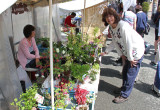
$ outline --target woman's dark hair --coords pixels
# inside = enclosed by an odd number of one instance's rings
[[[31,36],[33,30],[34,32],[35,28],[33,25],[28,25],[30,24],[27,25],[24,27],[23,32],[24,36],[27,38]]]
[[[117,12],[112,8],[105,8],[102,15],[102,20],[104,23],[106,27],[108,24],[106,21],[106,17],[109,15],[113,15],[115,19],[115,23],[114,21],[115,24],[119,22],[120,20],[120,18]]]

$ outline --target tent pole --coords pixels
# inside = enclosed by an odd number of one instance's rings
[[[53,43],[52,40],[53,42],[52,37],[52,0],[49,0],[49,29],[50,43],[50,67],[51,81],[51,102],[52,110],[54,110],[54,87],[53,84],[54,86],[53,81],[53,45],[52,47]]]
[[[84,29],[85,17],[85,10],[86,4],[86,0],[84,0],[84,8],[83,13],[83,17],[82,30],[82,40],[83,38],[83,37],[84,33],[83,35]]]

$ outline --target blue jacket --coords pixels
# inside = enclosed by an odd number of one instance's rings
[[[139,12],[135,15],[137,15],[137,19],[136,30],[137,32],[141,31],[145,29],[145,25],[147,24],[147,19],[148,21],[147,15],[143,12]]]

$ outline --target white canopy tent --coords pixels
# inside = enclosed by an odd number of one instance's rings
[[[10,47],[8,37],[10,36],[14,38],[15,42],[23,38],[23,28],[26,24],[43,24],[42,22],[46,20],[46,19],[49,21],[44,23],[46,27],[48,27],[45,32],[46,34],[50,39],[50,41],[53,41],[53,37],[57,37],[56,41],[61,40],[59,35],[58,37],[59,32],[60,34],[60,29],[57,29],[59,22],[55,21],[59,19],[59,15],[55,15],[58,13],[57,10],[58,9],[56,5],[53,6],[52,4],[52,0],[46,1],[48,0],[39,0],[42,2],[36,2],[41,4],[39,5],[44,7],[43,8],[44,12],[48,12],[44,15],[39,13],[39,17],[37,14],[42,11],[38,11],[42,9],[38,9],[38,4],[34,4],[34,5],[36,9],[34,11],[32,7],[29,8],[29,12],[24,12],[23,14],[13,15],[11,9],[13,8],[9,7],[17,1],[18,0],[14,0],[14,2],[9,2],[11,1],[6,0],[6,2],[1,1],[0,4],[1,4],[0,11],[1,12],[0,17],[0,43],[0,70],[0,74],[1,72],[0,79],[1,83],[0,84],[0,109],[5,110],[15,110],[15,108],[9,104],[15,99],[13,98],[18,98],[21,92],[22,92],[16,68],[14,63],[13,54]],[[50,55],[51,79],[51,85],[52,105],[52,106],[54,110],[54,100],[53,73],[53,55],[52,42],[50,42]],[[35,23],[35,20],[41,20],[37,23],[38,22]],[[49,5],[49,8],[45,5]],[[68,1],[66,0],[60,0],[63,1]],[[52,9],[52,5],[54,8],[55,9]],[[55,31],[52,33],[53,29]],[[46,28],[42,28],[40,29],[44,29]],[[4,5],[5,7],[1,6]],[[48,9],[49,10],[49,14],[48,11]]]
[[[75,0],[73,1],[62,3],[59,4],[59,8],[66,10],[74,11],[79,10],[85,9],[84,8],[84,4],[85,4],[85,8],[87,8],[93,6],[102,2],[106,0],[86,0],[86,3],[85,2],[85,0]]]
[[[17,0],[1,0],[0,5],[0,14],[4,11],[9,7],[14,4]]]
[[[2,106],[6,104],[5,108],[0,107],[0,109],[5,110],[9,110],[15,109],[10,106],[10,102],[12,102],[14,97],[18,97],[19,93],[21,92],[20,85],[14,63],[13,57],[14,56],[10,54],[11,52],[11,48],[9,47],[5,47],[7,42],[7,46],[9,43],[7,40],[9,36],[14,36],[15,40],[16,41],[20,40],[23,36],[22,30],[25,24],[34,24],[37,19],[42,19],[42,22],[41,21],[37,22],[37,24],[36,25],[42,29],[46,29],[46,33],[49,29],[49,34],[45,34],[49,37],[50,37],[50,41],[56,36],[55,33],[59,33],[61,31],[57,30],[53,35],[52,31],[56,29],[51,27],[56,25],[52,25],[53,22],[58,24],[60,22],[54,21],[60,17],[55,14],[56,12],[57,14],[57,10],[52,9],[52,0],[49,0],[50,11],[46,14],[48,7],[43,7],[44,10],[42,15],[40,14],[42,9],[35,8],[37,9],[33,10],[32,6],[29,12],[25,12],[21,15],[13,15],[11,12],[11,7],[10,7],[13,3],[17,1],[18,0],[5,0],[5,2],[1,0],[0,3],[0,37],[0,66],[0,82],[1,80],[0,87],[0,98],[2,99],[0,102]],[[94,5],[104,1],[105,0],[92,0],[94,2],[90,2],[92,1],[90,0],[86,0],[86,5],[84,5],[84,0],[77,0],[76,4],[65,7],[62,9],[66,9],[68,7],[74,6],[71,10],[80,10]],[[52,99],[54,99],[53,96],[54,96],[53,91],[53,66],[52,43],[51,41],[50,44],[50,55],[51,63],[50,61],[51,67],[51,84]],[[45,22],[46,23],[42,23],[43,22],[45,17],[49,17],[48,18]],[[43,2],[48,3],[47,0],[40,0]],[[43,25],[39,26],[40,23],[44,25],[44,27],[40,27]],[[56,6],[58,5],[54,5],[53,8],[57,9]],[[52,100],[52,107],[54,103],[54,100]],[[71,1],[72,4],[72,2],[74,3],[76,1]],[[55,13],[53,12],[52,14],[52,11],[56,11]],[[35,4],[37,8],[37,6],[39,5]],[[62,8],[60,4],[59,6]],[[45,27],[49,27],[47,28],[43,28]],[[5,7],[1,6],[4,5]],[[46,21],[48,20],[49,22]],[[56,37],[59,38],[61,37]]]
[[[17,75],[16,68],[14,63],[13,54],[11,56],[11,48],[9,45],[9,40],[5,40],[9,38],[6,36],[13,36],[13,25],[11,25],[13,21],[12,17],[11,8],[8,8],[17,0],[13,0],[13,2],[6,0],[6,2],[0,2],[1,5],[0,6],[3,8],[0,8],[0,12],[4,12],[0,16],[0,33],[1,44],[0,53],[0,63],[1,67],[0,70],[1,74],[0,78],[1,82],[0,87],[0,104],[3,106],[0,106],[0,109],[7,110],[15,110],[15,108],[10,105],[14,98],[18,98],[20,94],[22,91],[21,89],[19,80]],[[54,104],[54,94],[53,89],[54,91],[53,84],[53,61],[52,63],[53,56],[52,42],[50,42],[50,49],[51,69],[51,85],[52,103],[52,107]],[[50,41],[52,41],[52,0],[50,0],[49,3],[49,33]],[[5,7],[1,6],[2,5],[6,6]],[[5,43],[7,43],[7,48]],[[3,69],[7,69],[6,71]],[[7,10],[6,12],[3,11]],[[22,23],[24,23],[23,20]],[[4,18],[9,18],[7,19]],[[32,17],[31,18],[32,20]],[[10,24],[7,24],[8,23]]]

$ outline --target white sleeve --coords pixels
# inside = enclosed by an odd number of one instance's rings
[[[103,32],[101,32],[105,35],[108,35],[109,24]]]
[[[112,51],[112,49],[113,51],[115,47],[113,41],[112,41],[107,47],[105,51],[106,52],[108,53]]]
[[[160,19],[159,21],[159,27],[158,32],[158,36],[160,36]]]
[[[135,31],[130,27],[128,26],[130,25],[124,25],[122,28],[122,34],[124,42],[125,51],[127,52],[127,56],[126,56],[129,61],[133,61],[134,59],[133,55],[132,54],[133,45],[132,42],[132,37],[131,37],[133,32],[131,31]]]

